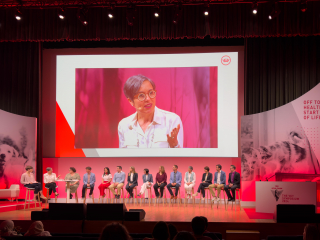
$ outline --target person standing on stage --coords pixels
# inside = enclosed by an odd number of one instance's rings
[[[193,167],[191,166],[189,166],[188,170],[185,174],[184,181],[184,187],[187,195],[187,199],[191,198],[191,193],[192,189],[195,185],[196,178],[196,174],[193,171]]]
[[[78,186],[79,188],[79,183],[81,179],[80,180],[80,176],[77,172],[76,174],[76,169],[74,167],[70,167],[69,172],[65,177],[65,180],[77,180],[75,181],[70,183],[70,198],[71,200],[73,196],[72,193],[76,193]],[[65,190],[67,193],[67,183],[66,186]]]
[[[104,170],[104,172],[102,176],[102,183],[99,185],[100,197],[103,197],[104,199],[105,195],[104,190],[108,188],[111,184],[112,176],[108,167],[105,167]]]
[[[51,167],[46,167],[47,173],[44,174],[43,178],[45,185],[45,187],[49,189],[49,199],[53,191],[55,193],[55,197],[56,196],[60,195],[56,192],[56,183],[55,181],[59,179],[60,175],[57,178],[55,173],[53,173],[53,171]]]
[[[127,181],[126,189],[130,196],[129,197],[129,198],[133,198],[133,190],[137,185],[138,187],[138,173],[135,172],[135,167],[131,166],[128,174]]]
[[[212,185],[212,173],[209,172],[209,170],[210,170],[208,166],[204,167],[204,173],[202,177],[202,181],[199,186],[197,192],[194,194],[193,195],[194,197],[198,196],[198,193],[202,193],[203,198],[205,198],[205,188],[209,186],[211,183]]]
[[[95,174],[91,172],[91,167],[87,166],[89,167],[86,167],[86,172],[83,177],[83,182],[84,184],[82,190],[82,199],[86,198],[85,197],[85,190],[86,188],[90,188],[90,192],[89,195],[90,197],[93,193],[94,188],[96,180]]]
[[[114,195],[116,199],[120,199],[120,194],[122,186],[123,187],[125,180],[125,174],[126,173],[122,172],[122,168],[121,166],[117,166],[117,171],[114,175],[113,182],[109,187],[109,188],[112,192]],[[116,193],[114,188],[117,188],[117,195]]]
[[[167,187],[169,192],[171,196],[171,199],[177,199],[178,192],[181,185],[182,177],[182,176],[181,172],[178,171],[178,167],[179,166],[175,165],[173,167],[173,172],[171,172],[170,177],[170,182]],[[174,187],[175,189],[175,197],[172,190],[172,189],[170,188]]]
[[[143,185],[141,187],[140,193],[138,195],[139,198],[142,194],[146,193],[145,194],[145,199],[148,199],[148,193],[147,188],[151,188],[153,183],[153,178],[152,174],[149,174],[149,169],[144,169],[144,175],[142,176],[143,180]]]
[[[159,169],[159,171],[156,176],[156,184],[154,184],[154,189],[156,197],[159,198],[159,195],[158,188],[160,188],[160,198],[164,197],[163,196],[163,192],[164,188],[167,184],[167,174],[165,172],[165,168],[162,166],[160,166]]]
[[[31,166],[26,166],[26,172],[21,175],[21,179],[20,182],[27,188],[34,188],[34,201],[37,201],[37,196],[40,192],[40,198],[45,199],[46,199],[42,192],[42,184],[36,181],[33,173],[33,167]]]
[[[214,177],[214,184],[209,185],[209,189],[213,197],[212,201],[216,201],[214,200],[220,201],[220,194],[221,190],[224,186],[226,183],[226,176],[225,172],[221,170],[222,168],[223,167],[219,164],[217,164],[216,167],[216,171]],[[217,196],[216,198],[215,193],[213,189],[213,188],[217,189]]]
[[[228,201],[235,201],[235,190],[238,188],[240,188],[240,175],[237,171],[236,173],[236,167],[233,165],[230,166],[230,171],[228,181],[228,185],[225,185],[224,188],[226,193],[228,197]],[[230,189],[231,189],[232,195],[231,197]]]

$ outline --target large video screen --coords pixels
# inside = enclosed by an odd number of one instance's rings
[[[112,54],[90,55],[56,55],[56,152],[62,151],[65,146],[58,141],[62,139],[70,140],[74,149],[82,152],[84,157],[122,157],[173,156],[231,157],[238,157],[238,52],[212,52],[208,53],[162,54]],[[65,126],[71,127],[69,133]]]

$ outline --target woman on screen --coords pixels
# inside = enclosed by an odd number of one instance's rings
[[[136,75],[129,78],[124,85],[124,93],[130,104],[136,109],[135,113],[121,120],[118,126],[119,144],[119,148],[183,148],[183,128],[181,120],[177,114],[156,108],[156,96],[155,83],[150,79],[142,75]]]

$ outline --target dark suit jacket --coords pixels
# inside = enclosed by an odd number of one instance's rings
[[[208,175],[206,182],[212,184],[212,180],[213,176],[212,173],[209,172]],[[202,181],[201,182],[205,181],[206,173],[204,173],[202,177]]]
[[[138,173],[134,173],[133,176],[133,181],[130,181],[130,173],[129,173],[127,178],[127,182],[131,184],[138,184],[137,180],[138,182]]]
[[[233,184],[241,186],[240,185],[240,174],[237,172],[235,172],[234,176],[234,180]],[[233,183],[231,181],[232,173],[229,173],[229,175],[228,184]]]

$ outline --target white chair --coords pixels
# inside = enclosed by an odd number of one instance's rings
[[[18,202],[18,199],[20,191],[20,186],[17,184],[12,184],[9,189],[0,189],[0,199],[5,199],[10,198],[12,202],[14,198],[16,198],[16,202]]]

